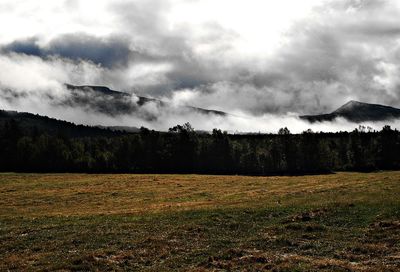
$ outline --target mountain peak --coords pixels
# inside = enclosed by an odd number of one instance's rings
[[[327,114],[316,115],[312,115],[300,116],[300,118],[307,120],[311,122],[331,121],[337,118],[344,118],[350,121],[354,122],[377,121],[383,121],[393,119],[400,118],[400,109],[395,108],[388,106],[376,104],[372,104],[351,100],[331,113]]]
[[[350,101],[343,105],[343,106],[347,105],[350,106],[364,104],[367,104],[359,101],[354,100],[350,100]]]
[[[369,105],[366,103],[361,102],[354,100],[350,100],[350,101],[346,103],[333,112],[334,113],[340,113],[344,111],[354,110],[357,106],[358,107],[365,105]]]

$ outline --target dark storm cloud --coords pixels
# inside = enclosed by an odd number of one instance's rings
[[[38,56],[43,56],[43,54],[42,50],[38,44],[37,43],[37,39],[35,38],[29,38],[31,39],[21,40],[15,41],[9,44],[5,45],[1,48],[3,52],[7,53],[12,52],[19,53],[17,54],[22,54]]]
[[[81,59],[85,60],[89,60],[97,64],[99,64],[109,68],[118,65],[126,65],[130,55],[129,42],[121,38],[113,38],[113,37],[104,39],[82,34],[71,34],[62,36],[50,42],[47,50],[48,54],[56,55],[75,60]]]
[[[90,61],[108,68],[127,64],[131,55],[134,55],[135,52],[131,52],[129,48],[129,42],[122,38],[118,37],[100,38],[84,34],[68,34],[56,38],[52,40],[47,44],[43,46],[39,46],[38,39],[34,38],[25,40],[15,41],[2,47],[3,52],[7,53],[11,52],[42,57],[47,57],[54,56],[74,60],[83,60]]]

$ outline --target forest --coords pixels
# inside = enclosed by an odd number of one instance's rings
[[[316,133],[309,130],[299,134],[291,134],[288,128],[281,128],[277,134],[229,134],[216,129],[209,133],[198,133],[188,123],[170,128],[168,132],[158,132],[142,127],[138,133],[115,132],[93,128],[97,133],[88,133],[88,126],[75,126],[73,135],[60,129],[52,131],[22,124],[15,118],[0,123],[0,171],[31,172],[75,172],[98,173],[183,173],[249,175],[279,175],[286,174],[293,175],[327,173],[338,171],[368,171],[400,169],[400,132],[386,125],[381,131],[370,131],[361,126],[351,132],[325,133]]]

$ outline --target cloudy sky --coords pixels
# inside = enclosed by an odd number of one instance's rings
[[[129,116],[123,116],[118,120],[89,113],[83,109],[60,109],[46,103],[46,97],[61,97],[67,95],[63,83],[82,85],[105,85],[115,90],[161,99],[175,105],[188,105],[225,111],[245,119],[239,122],[229,121],[226,129],[263,131],[270,127],[274,129],[285,121],[287,126],[297,126],[300,121],[295,118],[298,114],[313,114],[332,111],[351,99],[400,107],[399,75],[400,55],[400,0],[282,0],[276,1],[254,0],[94,0],[43,0],[37,1],[15,0],[0,0],[0,108],[30,111],[83,123],[122,124],[136,126],[151,124]],[[217,119],[210,123],[198,116],[186,116],[200,129],[226,125],[228,121]],[[175,122],[185,121],[185,117],[168,115],[153,126],[162,129]]]

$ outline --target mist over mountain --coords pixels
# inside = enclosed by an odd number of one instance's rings
[[[5,89],[0,94],[0,99],[7,102],[5,109],[14,109],[36,113],[58,119],[70,121],[76,124],[82,124],[124,131],[135,132],[142,126],[161,131],[165,131],[178,124],[189,122],[199,131],[211,131],[216,127],[234,133],[264,132],[275,133],[282,127],[288,127],[294,133],[300,133],[305,130],[322,131],[351,131],[360,125],[364,125],[377,130],[388,124],[396,128],[400,121],[398,110],[392,107],[351,101],[329,114],[313,115],[300,115],[295,114],[251,116],[244,113],[232,114],[219,111],[195,107],[176,102],[173,98],[163,100],[141,96],[131,93],[117,91],[105,86],[63,84],[60,89],[51,89],[45,92],[36,92],[28,91],[24,92]],[[34,105],[28,102],[38,100]]]
[[[357,123],[371,121],[375,122],[378,121],[388,121],[400,118],[400,109],[392,107],[376,104],[372,104],[355,101],[350,101],[331,113],[326,114],[314,115],[306,115],[300,116],[300,118],[311,122],[315,122],[332,121],[337,118],[343,118],[349,121]]]
[[[122,92],[116,91],[104,86],[92,86],[88,85],[80,86],[75,86],[70,84],[66,84],[67,89],[71,91],[72,96],[67,100],[64,103],[70,106],[74,106],[86,107],[98,112],[112,116],[126,114],[132,114],[139,112],[139,108],[149,103],[153,103],[158,107],[163,108],[172,107],[169,103],[161,100],[139,96]],[[325,121],[329,122],[339,118],[343,118],[351,122],[358,123],[367,122],[388,121],[400,118],[400,109],[388,106],[376,104],[372,104],[351,100],[331,113],[316,115],[303,115],[299,117],[310,122],[321,122]],[[203,114],[213,114],[222,116],[226,116],[226,112],[211,110],[189,106],[182,107]],[[145,117],[149,120],[157,119],[157,116],[149,115]]]
[[[167,108],[173,106],[167,102],[157,99],[134,95],[123,92],[116,91],[104,86],[92,86],[88,85],[80,86],[76,86],[69,84],[65,84],[67,89],[71,91],[72,96],[61,103],[70,106],[79,106],[108,115],[112,116],[139,113],[140,111],[140,107],[151,104],[159,108]],[[201,114],[213,114],[223,116],[227,115],[225,112],[212,110],[189,106],[182,106],[182,108],[200,113]],[[152,120],[157,119],[158,116],[154,114],[150,114],[142,117],[148,120]]]

